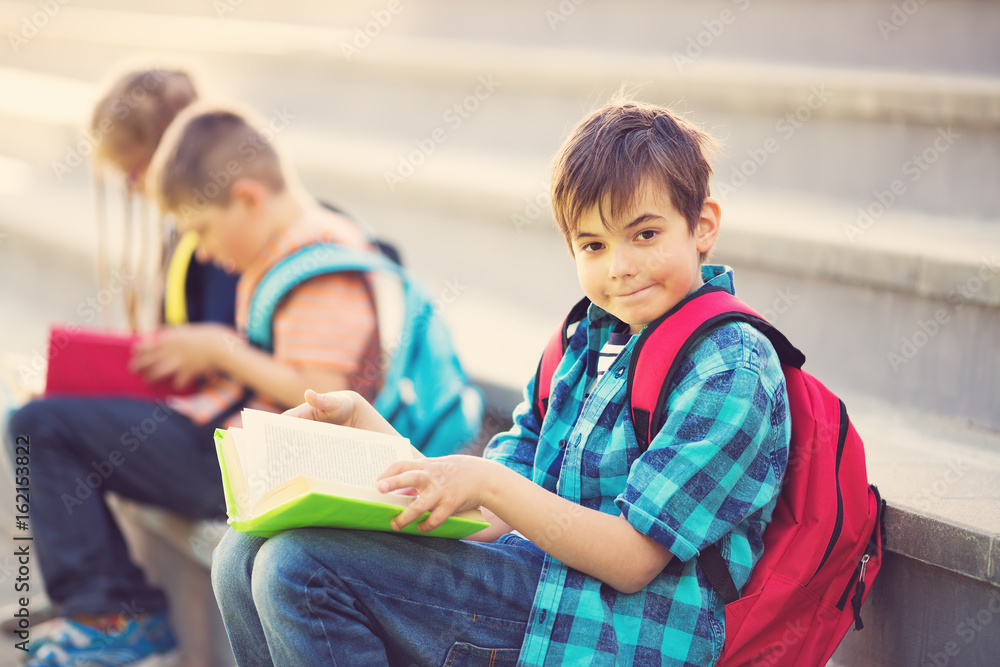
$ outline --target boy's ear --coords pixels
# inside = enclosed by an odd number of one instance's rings
[[[230,187],[230,205],[240,205],[251,215],[260,211],[265,204],[268,193],[264,185],[258,181],[250,178],[243,177],[235,180]]]
[[[696,243],[698,251],[703,254],[709,253],[717,239],[719,233],[721,221],[721,207],[715,199],[709,197],[704,200],[701,212],[701,216],[695,230]]]

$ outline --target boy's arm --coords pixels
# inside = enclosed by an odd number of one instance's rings
[[[380,491],[412,486],[420,495],[393,523],[397,529],[430,510],[432,515],[420,526],[426,530],[436,526],[452,513],[482,504],[555,558],[626,593],[640,590],[653,579],[674,556],[686,561],[770,503],[777,494],[788,451],[787,396],[780,367],[772,349],[768,364],[736,362],[685,378],[670,397],[667,422],[644,454],[632,464],[625,490],[616,501],[623,514],[617,516],[582,507],[491,461],[457,456],[394,464],[381,475]],[[736,343],[736,354],[746,348]]]
[[[633,528],[621,517],[586,508],[559,496],[533,480],[534,463],[541,427],[532,408],[533,377],[525,389],[522,402],[514,411],[512,429],[494,436],[481,458],[457,455],[394,464],[379,476],[381,491],[407,487],[401,480],[413,479],[420,495],[392,524],[398,530],[430,509],[432,514],[420,526],[424,531],[436,527],[454,512],[479,507],[492,526],[466,538],[473,541],[489,542],[514,529],[555,558],[624,592],[634,592],[646,585],[671,560],[670,552]],[[541,480],[555,489],[555,481],[546,473]]]
[[[787,391],[779,360],[767,339],[747,324],[721,326],[692,348],[691,357],[697,361],[687,376],[679,380],[668,401],[665,423],[646,451],[630,468],[625,488],[615,503],[636,529],[668,548],[679,559],[686,562],[743,525],[746,539],[732,545],[741,552],[731,554],[730,565],[746,569],[733,572],[734,579],[745,581],[753,562],[751,551],[760,540],[763,527],[779,491],[787,460],[790,431]]]
[[[670,552],[650,538],[638,532],[623,518],[580,506],[551,492],[498,463],[477,457],[457,455],[422,460],[396,462],[381,475],[378,489],[383,492],[412,487],[420,494],[392,523],[397,531],[427,511],[432,513],[420,526],[421,530],[431,530],[455,512],[482,506],[486,508],[553,557],[567,565],[592,576],[623,592],[630,593],[640,590],[659,573],[671,558]]]
[[[282,405],[296,405],[301,401],[306,389],[321,391],[334,391],[348,388],[349,382],[346,374],[315,367],[305,367],[277,361],[272,355],[251,346],[230,328],[219,324],[200,323],[166,328],[151,335],[134,347],[131,368],[153,382],[172,376],[174,387],[184,387],[196,378],[212,371],[221,372],[261,395],[270,396]]]
[[[380,372],[376,363],[365,357],[377,328],[374,305],[367,284],[360,273],[347,272],[316,276],[296,287],[283,301],[274,314],[274,355],[253,347],[229,327],[213,324],[199,324],[165,328],[153,334],[135,347],[132,366],[152,381],[172,376],[176,387],[184,386],[190,379],[214,371],[221,372],[257,393],[285,406],[300,404],[306,388],[324,392],[349,389],[351,376],[376,380]]]
[[[501,464],[526,478],[531,479],[534,468],[534,460],[539,438],[540,427],[530,400],[533,395],[535,378],[533,377],[524,390],[521,403],[513,411],[513,425],[508,431],[496,434],[484,449],[483,457]],[[488,508],[479,507],[491,525],[487,528],[464,538],[469,541],[490,542],[511,531],[512,527]]]
[[[259,395],[268,396],[283,406],[292,406],[301,402],[307,388],[322,392],[345,390],[349,388],[349,380],[346,374],[315,367],[305,367],[277,360],[274,356],[252,346],[241,338],[235,338],[229,350],[219,358],[218,369],[241,384],[252,389]]]
[[[233,370],[248,385],[286,406],[293,406],[300,403],[306,389],[324,392],[354,388],[366,395],[374,395],[382,373],[379,363],[378,327],[373,295],[364,274],[359,272],[339,272],[315,276],[302,283],[287,295],[275,312],[272,324],[274,335],[274,353],[271,368],[247,366],[234,357],[231,362],[241,367]],[[259,351],[243,342],[242,353],[260,355]]]

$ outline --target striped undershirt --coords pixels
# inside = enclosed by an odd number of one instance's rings
[[[589,385],[586,395],[589,397],[590,393],[595,385],[603,375],[610,367],[628,343],[632,335],[627,323],[621,322],[610,334],[608,340],[600,350],[597,365],[597,371],[596,375]]]

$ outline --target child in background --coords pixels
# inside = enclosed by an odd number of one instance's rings
[[[731,322],[707,330],[688,351],[668,389],[663,426],[641,454],[627,400],[627,372],[638,333],[702,288],[733,291],[731,269],[702,263],[718,237],[722,211],[709,194],[708,135],[664,108],[628,102],[611,104],[584,119],[561,149],[554,168],[552,190],[555,216],[573,255],[582,289],[591,302],[556,369],[547,410],[540,424],[532,408],[534,379],[528,385],[510,431],[494,437],[483,457],[451,456],[394,463],[378,477],[379,491],[416,490],[418,497],[392,522],[397,529],[430,512],[420,527],[430,530],[455,512],[480,506],[494,525],[464,541],[335,529],[289,530],[268,539],[228,531],[213,556],[213,584],[239,665],[419,664],[707,666],[715,663],[724,645],[724,603],[707,580],[695,556],[716,543],[739,590],[762,553],[762,535],[777,501],[791,435],[785,379],[774,349],[766,337],[748,324]],[[393,431],[365,401],[352,393],[312,394],[291,414],[383,432]]]
[[[134,331],[155,328],[163,319],[164,273],[168,260],[173,259],[176,266],[184,265],[185,271],[179,276],[181,300],[174,297],[172,306],[181,313],[170,324],[213,322],[234,327],[236,276],[191,256],[181,256],[185,249],[176,247],[176,234],[164,215],[152,220],[140,185],[165,129],[181,110],[198,99],[197,88],[190,74],[180,69],[148,68],[127,70],[112,77],[92,110],[89,129],[96,142],[92,161],[96,190],[98,245],[96,268],[100,286],[107,286],[112,270],[127,278],[119,282],[123,296],[124,315],[128,328]],[[118,213],[115,206],[109,211],[108,201],[111,182],[122,186],[123,239],[120,259],[112,261],[109,250],[112,234],[108,213]],[[33,610],[33,620],[36,626],[53,617],[55,611],[49,606]],[[35,632],[32,652],[44,642],[43,632]],[[5,632],[15,632],[17,618],[2,625]],[[113,324],[114,310],[106,309],[104,325]]]
[[[274,315],[274,355],[253,348],[229,326],[206,322],[158,330],[135,348],[133,367],[152,381],[171,377],[177,386],[199,378],[203,386],[191,396],[175,396],[161,402],[128,399],[55,397],[29,403],[10,418],[11,443],[17,434],[31,435],[34,545],[50,599],[67,619],[67,629],[37,650],[30,667],[83,664],[130,665],[170,654],[177,645],[168,624],[166,599],[131,561],[121,533],[106,504],[106,491],[194,519],[223,516],[224,496],[212,436],[214,428],[238,423],[238,409],[246,405],[276,411],[300,402],[305,388],[352,389],[372,399],[379,384],[379,338],[370,288],[364,274],[346,272],[309,279],[290,294]],[[301,194],[293,172],[246,116],[230,111],[199,112],[188,107],[165,136],[145,182],[165,213],[175,213],[180,231],[200,234],[196,257],[240,275],[235,304],[236,319],[242,330],[250,316],[248,303],[256,281],[274,263],[303,245],[321,241],[362,249],[371,248],[367,238],[351,221],[325,210]],[[96,492],[81,500],[72,494],[78,480],[86,478],[95,462],[111,461],[116,467]],[[227,170],[239,172],[226,187],[215,185],[209,175]],[[152,433],[134,428],[151,420],[157,425]]]
[[[151,159],[165,130],[180,111],[198,99],[198,93],[191,76],[185,71],[153,68],[128,72],[117,77],[97,103],[92,114],[90,131],[97,139],[94,156],[98,231],[98,277],[103,285],[112,266],[108,250],[111,235],[108,227],[107,184],[109,175],[124,184],[124,240],[118,269],[131,279],[124,283],[124,302],[127,324],[133,330],[154,328],[162,322],[160,296],[168,296],[164,288],[165,272],[169,266],[180,273],[175,279],[180,292],[168,295],[174,303],[164,304],[169,325],[205,321],[233,325],[236,277],[213,265],[191,257],[192,238],[180,244],[173,228],[163,216],[159,216],[156,228],[152,229],[147,203],[142,194],[142,182]],[[171,317],[170,310],[180,311]]]

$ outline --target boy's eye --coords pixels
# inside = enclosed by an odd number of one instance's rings
[[[656,230],[644,230],[637,235],[637,238],[641,240],[652,240],[659,232]]]
[[[594,252],[600,250],[603,246],[603,244],[596,242],[592,242],[584,245],[582,248],[585,252]]]

